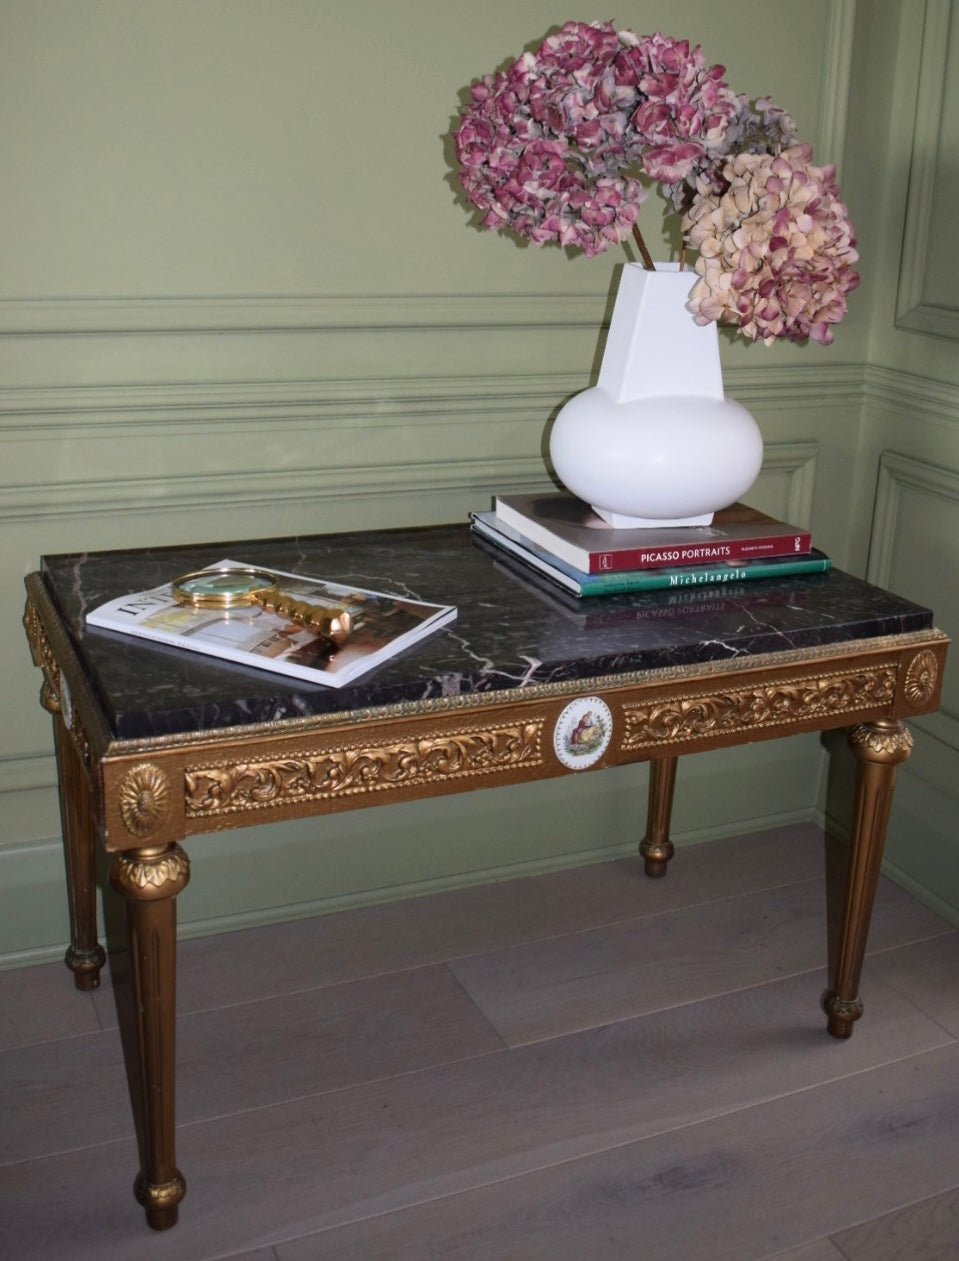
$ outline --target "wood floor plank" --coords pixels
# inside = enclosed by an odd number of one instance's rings
[[[645,1138],[655,1144],[664,1133],[682,1132],[686,1144],[699,1124],[727,1112],[798,1092],[942,1045],[948,1035],[882,982],[874,982],[869,1021],[845,1044],[826,1037],[815,1005],[825,977],[814,973],[553,1041],[181,1128],[178,1155],[190,1187],[176,1232],[177,1261],[205,1261],[213,1249],[252,1247],[485,1184],[499,1184],[535,1169]],[[136,1155],[130,1142],[0,1168],[0,1198],[5,1183],[18,1227],[7,1224],[18,1261],[126,1261],[171,1255],[154,1249],[129,1190]],[[393,1253],[394,1258],[420,1258],[415,1250]],[[310,1255],[325,1257],[325,1242]],[[143,1239],[147,1250],[131,1251]],[[604,1255],[588,1248],[582,1256]]]
[[[179,949],[180,1011],[244,1001],[406,969],[607,924],[726,897],[732,889],[751,891],[824,877],[824,842],[821,830],[811,824],[797,824],[718,842],[680,848],[667,880],[649,881],[638,858],[587,866],[264,927],[182,942]],[[108,976],[96,1001],[104,1027],[116,1022]]]
[[[751,1261],[823,1236],[854,1213],[869,1215],[942,1189],[959,1162],[959,1046],[955,1045],[704,1123],[692,1133],[680,1131],[472,1191],[276,1246],[279,1261],[357,1261],[394,1261],[398,1257],[450,1261],[580,1261],[586,1255],[609,1261]]]
[[[0,1050],[61,1038],[66,1038],[98,1031],[100,1026],[92,995],[76,990],[72,975],[62,962],[22,968],[0,972],[0,1010],[4,1014],[0,1026]]]
[[[959,986],[955,983],[959,974],[959,933],[953,933],[911,946],[876,954],[871,961],[875,973],[903,992],[918,1006],[939,1022],[955,1036],[959,1037]]]
[[[271,1246],[267,1248],[258,1248],[253,1251],[232,1252],[228,1254],[224,1254],[217,1258],[217,1261],[276,1261],[276,1252]],[[818,1258],[811,1258],[810,1261],[818,1261]]]
[[[846,1261],[955,1261],[959,1254],[959,1186],[834,1235],[834,1240]]]
[[[822,1239],[784,1252],[777,1252],[773,1255],[760,1261],[848,1261],[834,1244],[828,1239]]]
[[[508,1044],[513,1046],[620,1019],[816,967],[826,961],[826,901],[821,881],[812,881],[688,908],[470,958],[452,961],[452,970]],[[944,921],[889,881],[883,881],[877,898],[870,937],[871,949],[882,949],[949,931]]]
[[[502,1042],[444,967],[435,967],[190,1015],[178,1021],[177,1053],[178,1117],[184,1123],[309,1095],[502,1049]],[[100,1143],[132,1133],[119,1033],[110,1029],[94,1036],[59,1041],[0,1053],[0,1076],[5,1092],[5,1123],[0,1134],[0,1163],[22,1160],[84,1144]]]

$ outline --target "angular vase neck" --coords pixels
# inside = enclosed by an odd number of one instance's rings
[[[724,398],[716,324],[697,325],[685,304],[697,277],[693,271],[679,271],[676,264],[659,265],[654,273],[637,264],[626,264],[623,268],[597,386],[619,403],[645,397],[680,396]]]

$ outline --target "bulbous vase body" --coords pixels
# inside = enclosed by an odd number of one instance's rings
[[[715,511],[739,499],[753,485],[762,465],[763,441],[757,424],[744,407],[724,396],[716,325],[697,326],[686,306],[695,275],[667,264],[650,273],[637,264],[626,264],[621,279],[597,386],[574,397],[562,409],[553,424],[549,445],[551,462],[562,483],[611,525],[626,528],[709,524]]]

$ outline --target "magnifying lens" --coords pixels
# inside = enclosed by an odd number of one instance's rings
[[[178,603],[195,608],[227,611],[256,606],[303,627],[329,642],[334,649],[346,642],[353,630],[353,619],[348,610],[309,603],[281,593],[279,577],[270,571],[252,568],[212,568],[181,575],[172,582],[172,595]]]

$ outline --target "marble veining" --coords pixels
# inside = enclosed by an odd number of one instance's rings
[[[471,536],[465,525],[44,557],[44,579],[79,649],[91,685],[101,698],[116,738],[137,739],[439,698],[509,690],[616,674],[738,658],[931,628],[931,611],[837,570],[823,574],[578,601],[529,574]],[[457,621],[346,687],[335,690],[85,626],[84,614],[110,598],[156,586],[178,575],[216,562],[226,555],[255,565],[320,576],[334,581],[457,606]]]

